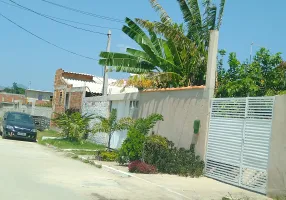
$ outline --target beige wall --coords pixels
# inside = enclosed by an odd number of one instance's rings
[[[281,96],[277,96],[276,98],[274,110],[274,115],[272,128],[272,132],[269,157],[268,175],[268,179],[267,192],[268,196],[286,195],[286,95]]]
[[[207,97],[207,93],[205,89],[202,88],[198,89],[190,89],[174,91],[158,91],[140,92],[139,109],[139,117],[145,117],[153,113],[163,114],[164,118],[164,121],[158,123],[154,129],[155,134],[159,134],[165,137],[174,142],[177,147],[182,147],[189,148],[193,141],[196,145],[196,150],[197,154],[204,158],[205,150],[205,144],[208,114],[208,107],[209,101]],[[201,126],[199,135],[197,136],[193,134],[193,124],[196,119],[201,120]]]

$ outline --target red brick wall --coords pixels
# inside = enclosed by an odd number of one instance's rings
[[[71,93],[70,94],[70,99],[69,106],[70,108],[79,109],[81,110],[82,101],[82,97],[83,93],[81,92],[73,92]]]
[[[39,105],[45,105],[51,102],[52,101],[46,100],[36,100],[35,104],[36,106]]]
[[[0,102],[7,102],[11,103],[15,101],[21,100],[23,104],[26,101],[26,97],[23,95],[14,94],[4,93],[0,93]]]
[[[57,88],[61,86],[67,86],[67,84],[63,81],[62,76],[62,75],[64,72],[64,70],[60,69],[58,69],[55,74],[54,85],[55,91],[54,89],[53,102],[53,112],[56,113],[61,113],[65,111],[64,105],[65,99],[65,91],[63,90],[58,90]],[[61,94],[63,95],[60,95]]]

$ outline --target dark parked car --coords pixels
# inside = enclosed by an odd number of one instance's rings
[[[26,139],[35,142],[37,138],[37,132],[34,121],[32,116],[24,113],[14,112],[6,112],[3,118],[1,130],[2,132],[2,137],[3,139],[7,138]]]

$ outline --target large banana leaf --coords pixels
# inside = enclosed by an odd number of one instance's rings
[[[129,18],[125,18],[127,19],[125,20],[128,25],[129,26],[123,26],[122,31],[126,34],[132,39],[136,41],[140,46],[143,44],[147,44],[154,52],[154,53],[158,54],[157,50],[154,46],[151,40],[150,39],[140,27],[130,19]]]
[[[99,60],[99,64],[105,66],[109,66],[113,67],[117,71],[121,71],[131,73],[137,73],[135,74],[145,73],[156,69],[156,67],[151,63],[138,57],[127,54],[108,52],[101,52],[100,56],[103,58]]]

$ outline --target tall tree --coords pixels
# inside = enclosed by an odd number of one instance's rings
[[[127,48],[126,53],[101,52],[99,64],[111,66],[111,69],[124,72],[147,75],[148,79],[165,82],[160,86],[178,86],[201,85],[205,83],[205,78],[207,59],[207,53],[209,38],[209,30],[220,29],[225,4],[225,0],[221,0],[219,14],[217,14],[217,7],[209,0],[205,0],[203,4],[205,12],[201,14],[199,4],[197,0],[178,0],[184,19],[187,31],[184,31],[184,25],[174,23],[167,13],[156,0],[150,0],[151,5],[160,15],[161,22],[151,22],[147,20],[139,19],[135,22],[126,17],[126,25],[123,26],[122,31],[138,44],[142,50]],[[148,36],[139,26],[148,30]]]
[[[238,60],[235,53],[230,53],[228,61],[229,67],[228,71],[222,67],[218,68],[218,87],[216,93],[216,97],[235,97],[258,96],[263,96],[267,95],[270,96],[286,92],[286,66],[281,57],[281,53],[271,54],[270,51],[262,47],[255,55],[252,64],[247,61],[242,63]]]
[[[4,92],[18,94],[25,94],[25,88],[23,88],[19,87],[17,83],[14,82],[12,88],[4,88]]]

